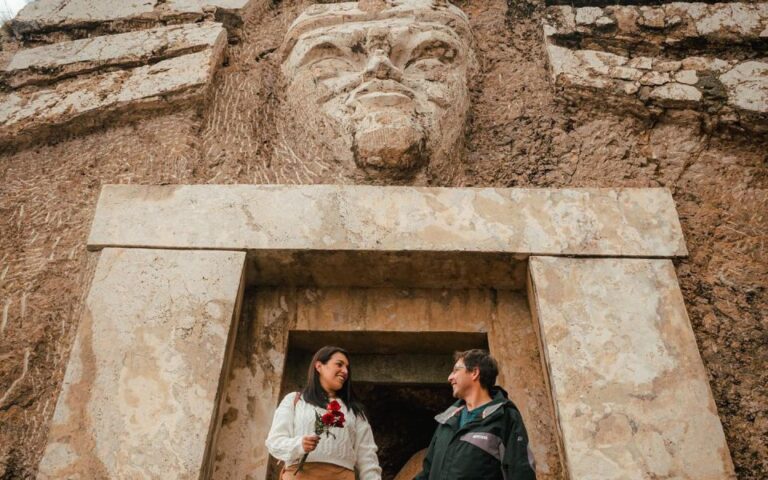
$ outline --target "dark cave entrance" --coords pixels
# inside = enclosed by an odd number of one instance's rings
[[[379,451],[379,461],[383,471],[383,480],[393,480],[406,463],[417,453],[428,446],[437,425],[433,417],[447,408],[452,401],[451,390],[447,383],[440,385],[419,385],[371,384],[356,385],[356,392],[366,407]]]

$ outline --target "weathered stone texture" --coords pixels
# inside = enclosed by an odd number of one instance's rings
[[[309,6],[293,23],[286,34],[281,48],[282,72],[286,81],[286,101],[278,120],[293,150],[316,152],[331,148],[333,162],[325,166],[349,178],[359,174],[388,178],[425,178],[427,172],[454,175],[459,172],[465,125],[470,106],[468,77],[474,63],[473,39],[467,16],[452,3],[427,0],[399,0],[366,5],[353,2]]]
[[[529,189],[384,187],[315,185],[311,186],[141,186],[109,185],[102,190],[88,243],[91,248],[110,246],[150,246],[158,248],[217,248],[259,250],[447,251],[542,254],[645,256],[676,256],[687,254],[672,195],[665,189],[583,189],[563,190]]]
[[[146,62],[152,59],[151,49],[155,41],[159,46],[157,52],[167,48],[178,53],[194,52],[131,69],[85,75],[37,89],[32,86],[13,91],[0,98],[0,143],[18,144],[43,138],[52,133],[84,130],[116,117],[127,118],[134,114],[203,102],[206,98],[215,72],[221,63],[226,41],[225,30],[219,25],[210,25],[195,29],[183,30],[163,29],[127,37],[100,37],[77,45],[65,44],[49,48],[65,54],[80,52],[70,59],[43,60],[39,52],[21,52],[16,63],[10,63],[27,72],[41,71],[53,64],[56,71],[65,72],[70,68],[88,68],[140,57]],[[144,47],[130,42],[144,37],[154,39]],[[192,42],[196,45],[184,49],[185,42]],[[89,45],[104,47],[95,52]],[[22,82],[29,77],[21,74]]]
[[[614,479],[675,478],[697,480],[736,479],[728,448],[671,261],[631,259],[578,259],[535,257],[530,260],[531,294],[538,322],[567,470],[571,478],[608,480]]]
[[[132,67],[216,47],[222,40],[224,33],[221,24],[205,22],[206,23],[179,25],[65,42],[18,51],[4,68],[3,73],[6,84],[15,89],[31,84],[52,83],[64,78],[116,67]]]
[[[749,49],[752,44],[765,44],[768,40],[768,3],[697,3],[675,2],[656,6],[616,5],[602,7],[588,7],[556,6],[547,9],[547,23],[555,29],[552,35],[556,40],[575,42],[580,48],[593,49],[600,47],[619,50],[614,53],[656,55],[664,51],[682,48],[698,48],[717,49],[725,46],[741,45]]]
[[[231,354],[245,254],[238,252],[202,252],[105,249],[101,254],[54,415],[45,454],[39,468],[39,479],[81,478],[168,478],[191,479],[203,478],[211,464],[208,455],[216,427],[221,378]]]
[[[643,116],[658,116],[668,109],[693,110],[717,123],[740,126],[756,132],[768,132],[768,64],[764,55],[768,45],[768,3],[694,3],[676,2],[657,6],[629,6],[585,7],[557,6],[548,8],[543,28],[552,81],[563,97],[573,103],[596,102]]]
[[[145,28],[167,22],[191,22],[209,18],[236,17],[236,22],[229,18],[224,18],[227,24],[241,23],[243,13],[258,4],[267,4],[262,0],[132,0],[116,2],[105,0],[37,0],[24,7],[11,22],[11,26],[16,36],[27,39],[47,41],[58,39],[55,35],[51,37],[52,32],[67,36],[83,36],[86,31],[94,31],[108,33],[116,33]]]
[[[768,62],[752,60],[743,62],[693,57],[677,61],[668,61],[643,57],[630,58],[602,51],[584,50],[573,50],[550,43],[547,46],[552,81],[571,101],[606,102],[606,95],[614,102],[631,111],[641,114],[647,114],[669,108],[705,111],[724,123],[738,123],[747,128],[760,132],[768,130]],[[720,89],[711,89],[719,84]]]

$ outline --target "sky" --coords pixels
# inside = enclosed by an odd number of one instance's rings
[[[23,6],[27,4],[31,0],[0,0],[0,18],[13,18]]]

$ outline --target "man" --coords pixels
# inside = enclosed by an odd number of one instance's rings
[[[536,478],[532,456],[528,447],[528,438],[520,413],[502,388],[494,386],[498,372],[497,362],[484,350],[473,349],[455,354],[455,365],[448,379],[457,402],[435,418],[439,423],[423,463],[423,470],[413,480],[531,480]]]

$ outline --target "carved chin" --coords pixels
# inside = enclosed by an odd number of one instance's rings
[[[367,115],[357,126],[354,136],[353,148],[355,160],[358,166],[367,170],[374,169],[379,170],[409,172],[424,165],[427,161],[425,133],[421,126],[408,115],[401,115],[391,112],[379,112]]]

